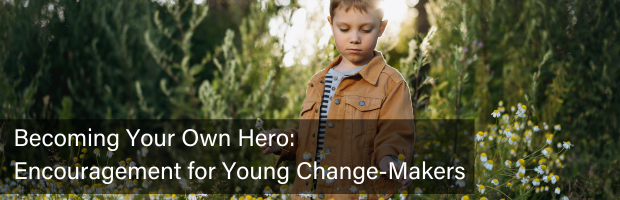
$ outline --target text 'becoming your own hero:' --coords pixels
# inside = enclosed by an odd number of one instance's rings
[[[30,133],[24,129],[15,129],[15,144],[19,147],[29,145],[36,147],[42,144],[47,147],[54,145],[59,147],[66,146],[77,146],[81,143],[83,147],[98,146],[108,146],[108,150],[115,151],[118,149],[119,139],[119,133],[113,133],[106,134],[100,133],[92,133],[90,127],[87,133],[47,133],[43,134],[35,133]],[[208,146],[231,146],[231,141],[229,133],[219,133],[207,134],[199,133],[193,129],[186,129],[182,135],[182,140],[185,146],[192,147],[197,145]],[[174,133],[141,133],[140,129],[132,130],[126,128],[126,132],[131,140],[131,145],[135,146],[138,138],[141,144],[146,147],[153,146],[171,146],[173,138],[177,135]],[[264,134],[260,134],[254,135],[253,129],[249,129],[249,134],[244,134],[243,130],[239,128],[238,142],[239,147],[249,142],[249,146],[259,145],[257,146],[275,145],[271,143],[276,143],[281,146],[289,145],[289,137],[284,134],[276,134],[268,136]],[[294,138],[291,133],[290,138]],[[291,142],[291,147],[295,144]]]

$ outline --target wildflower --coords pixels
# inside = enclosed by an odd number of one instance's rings
[[[486,153],[481,153],[480,158],[482,163],[483,161],[483,163],[487,162],[487,157]]]
[[[492,117],[496,118],[500,117],[500,112],[498,110],[494,110],[492,114]]]
[[[458,179],[455,184],[459,186],[460,187],[465,187],[466,184],[464,180],[463,182],[463,179]]]
[[[532,182],[532,183],[534,186],[538,186],[540,183],[539,179],[537,178],[535,178]]]
[[[498,104],[500,107],[503,106],[503,101],[501,99]]]
[[[540,187],[536,187],[535,192],[538,193],[540,192]]]
[[[554,126],[554,130],[559,131],[561,130],[561,125],[558,124]]]
[[[525,162],[524,159],[519,159],[517,163],[516,164],[517,167],[524,166]]]
[[[528,126],[532,126],[532,121],[530,120],[528,120],[527,124]]]
[[[305,151],[303,155],[303,159],[309,160],[310,158],[311,160],[311,154],[309,152]]]
[[[140,154],[141,152],[142,157],[146,157],[146,156],[149,151],[147,147],[144,147],[142,148]]]
[[[407,198],[408,192],[407,190],[403,190],[400,195],[401,199],[401,200],[405,200],[406,196]]]
[[[484,139],[484,135],[482,131],[479,131],[476,136],[476,141],[480,141]]]
[[[97,157],[100,157],[100,151],[97,147],[93,152]]]
[[[129,167],[135,167],[136,165],[136,163],[132,161],[132,162],[129,163]]]
[[[493,178],[492,183],[497,186],[499,183],[500,182],[496,179],[494,179]]]
[[[517,171],[524,174],[526,173],[526,170],[524,166],[521,166],[519,170]]]
[[[77,162],[78,160],[77,156],[76,158],[75,156],[73,159],[74,162]]]
[[[265,187],[263,192],[265,196],[268,196],[273,193],[273,192],[270,187],[271,186],[267,186]]]
[[[560,198],[560,200],[568,200],[570,199],[566,196],[562,196],[564,197]]]
[[[552,151],[551,147],[548,147],[544,149],[543,148],[542,152],[545,156],[549,157],[550,156]]]
[[[562,143],[560,142],[557,143],[557,148],[562,148]]]
[[[511,168],[512,162],[510,160],[506,160],[505,163],[505,165],[509,168]]]
[[[353,193],[356,193],[357,191],[357,190],[356,186],[352,185],[351,186],[349,190]]]
[[[516,136],[512,136],[512,138],[511,136],[508,142],[510,143],[508,144],[515,145],[519,142],[517,141],[518,137]]]
[[[531,177],[527,176],[529,177],[525,177],[521,179],[522,185],[524,185],[528,183],[529,182],[529,178]],[[529,184],[528,185],[529,187]]]
[[[547,191],[549,190],[549,186],[545,186],[544,190]]]
[[[262,127],[264,123],[264,121],[259,118],[258,117],[255,125],[255,127],[258,129],[262,129]]]
[[[504,114],[503,116],[502,114],[502,120],[507,122],[508,121],[509,121],[510,116],[508,114]]]
[[[484,164],[485,168],[489,169],[487,170],[492,170],[493,166],[493,161],[492,160],[488,160],[490,161],[486,161],[488,162]]]
[[[10,164],[10,166],[15,166],[15,162],[17,161],[13,160],[12,160]]]
[[[511,111],[514,112],[515,112],[515,107],[513,106],[511,106]]]
[[[416,187],[415,190],[415,194],[418,195],[422,194],[424,192],[418,187]]]
[[[552,174],[551,179],[552,184],[555,184],[558,180],[559,182],[559,176],[557,175],[553,175]]]
[[[485,185],[477,184],[478,185],[478,189],[481,194],[484,194],[485,187],[483,186]]]
[[[541,165],[536,168],[534,170],[540,174],[544,174],[546,169],[546,165]]]
[[[548,183],[549,181],[549,180],[548,176],[543,176],[542,180],[546,182],[544,183]]]
[[[507,187],[512,188],[512,185],[509,181],[506,185]]]
[[[281,194],[285,194],[287,192],[288,188],[288,186],[286,185],[282,185],[280,188],[280,190]]]
[[[561,191],[559,187],[556,187],[555,191],[553,191],[557,194],[560,194]]]
[[[366,199],[367,197],[366,191],[365,190],[361,190],[360,193],[360,197],[358,198],[362,199]]]
[[[119,162],[119,166],[124,167],[126,165],[125,161],[120,160],[122,161]]]
[[[80,154],[80,159],[84,159],[85,155],[86,154]]]
[[[521,172],[517,172],[516,177],[518,179],[520,179],[524,177],[524,173]]]
[[[567,149],[570,149],[571,146],[575,146],[569,142],[571,141],[567,141],[563,143],[563,147]]]
[[[310,198],[311,196],[310,192],[309,191],[305,191],[301,193],[300,192],[300,196],[303,198]]]
[[[480,200],[487,200],[487,198],[485,197],[481,197]]]
[[[468,195],[464,195],[461,199],[462,200],[470,200],[469,196]]]
[[[536,132],[540,131],[540,128],[538,126],[534,126],[533,129],[534,132]]]
[[[326,152],[327,151],[322,150],[321,149],[320,154],[319,156],[321,160],[325,159],[326,155],[326,154],[330,154]]]
[[[112,157],[114,153],[112,151],[108,150],[106,156],[106,157],[111,158]]]

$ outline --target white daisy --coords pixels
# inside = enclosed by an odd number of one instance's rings
[[[535,178],[532,182],[532,183],[534,186],[538,186],[540,183],[539,179],[537,178]]]
[[[310,153],[306,151],[305,151],[303,155],[303,159],[308,160],[312,158]]]
[[[476,141],[480,141],[484,139],[484,135],[482,131],[479,131],[476,136]]]
[[[538,126],[534,126],[533,129],[534,132],[536,132],[540,131],[540,128]]]
[[[554,128],[556,131],[560,131],[561,129],[561,125],[557,124],[559,125],[555,125]]]
[[[492,160],[488,160],[484,165],[486,169],[487,168],[488,170],[492,170],[493,166],[493,162]]]
[[[563,143],[563,147],[567,149],[570,149],[572,145],[573,147],[574,145],[569,142],[571,141],[567,141]]]
[[[497,186],[499,183],[498,179],[494,179],[493,178],[492,183]]]
[[[356,186],[352,185],[351,186],[349,190],[353,193],[356,193],[357,191],[357,190]]]
[[[492,114],[492,117],[496,118],[500,117],[501,113],[497,110],[494,110]]]
[[[484,194],[485,189],[484,185],[478,184],[477,184],[479,192],[482,194]]]
[[[556,187],[555,191],[553,191],[557,194],[560,194],[561,191],[559,187]]]
[[[506,160],[505,163],[505,165],[509,168],[511,168],[512,162],[510,160]]]
[[[415,194],[418,195],[422,194],[424,192],[418,187],[416,187],[415,190]]]
[[[487,157],[486,153],[481,153],[480,158],[482,163],[483,161],[483,163],[487,162]]]

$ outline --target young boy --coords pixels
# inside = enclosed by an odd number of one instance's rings
[[[331,26],[337,49],[341,55],[326,68],[313,76],[308,84],[307,93],[301,109],[299,130],[269,130],[267,134],[281,134],[292,135],[292,145],[282,147],[274,146],[262,146],[264,154],[281,154],[276,165],[287,160],[295,161],[298,167],[302,162],[315,163],[310,167],[303,165],[298,172],[291,192],[294,200],[307,197],[306,193],[314,194],[313,198],[326,199],[357,199],[361,198],[376,199],[382,195],[386,200],[391,194],[405,190],[411,185],[412,181],[405,177],[389,179],[386,174],[375,180],[365,179],[363,183],[357,184],[346,173],[341,175],[341,167],[349,167],[352,172],[355,167],[374,167],[388,173],[391,162],[400,169],[398,157],[403,161],[411,163],[414,139],[412,103],[407,83],[397,70],[387,65],[380,52],[374,50],[378,39],[383,33],[387,25],[387,20],[383,20],[383,14],[378,5],[379,0],[330,0],[330,15],[327,19]],[[300,177],[309,175],[313,168],[318,166],[336,167],[338,174],[336,179],[322,179],[321,176],[304,179]]]

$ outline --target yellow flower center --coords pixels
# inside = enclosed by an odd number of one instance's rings
[[[524,165],[525,162],[524,159],[519,159],[519,161],[518,161],[520,165]]]
[[[480,131],[477,133],[479,136],[483,136],[485,134],[481,131]]]

